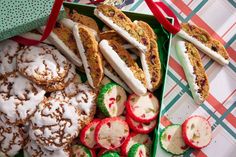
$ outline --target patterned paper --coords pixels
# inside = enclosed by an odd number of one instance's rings
[[[160,130],[173,123],[182,123],[185,119],[191,115],[201,115],[207,118],[212,125],[213,135],[212,142],[206,148],[199,150],[190,150],[183,156],[207,157],[236,157],[236,1],[234,0],[163,0],[174,12],[177,16],[180,22],[189,22],[204,28],[215,38],[224,44],[230,56],[230,63],[226,66],[221,66],[202,53],[200,54],[209,79],[210,85],[210,94],[207,100],[199,106],[194,103],[182,68],[176,56],[175,48],[175,44],[178,38],[174,37],[172,41],[171,54],[169,62],[169,67],[166,85],[166,89],[164,93],[164,101],[161,113],[161,117]],[[135,11],[150,14],[152,13],[150,11],[143,0],[135,0],[134,3],[122,8],[126,10]],[[171,155],[162,150],[158,144],[157,152],[156,156],[161,157],[167,157]]]

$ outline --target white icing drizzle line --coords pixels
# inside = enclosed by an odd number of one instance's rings
[[[67,46],[64,43],[55,33],[52,32],[54,31],[52,31],[49,36],[48,38],[52,44],[60,50],[60,52],[61,52],[74,64],[79,67],[83,66],[82,65],[82,62],[80,58],[78,58],[74,52]],[[41,30],[43,30],[44,32],[45,27],[46,26],[42,27],[41,26]]]
[[[133,73],[128,67],[126,64],[113,49],[109,44],[107,40],[102,40],[99,44],[100,49],[102,53],[112,67],[126,83],[137,95],[142,95],[146,93],[147,91],[147,90],[140,80],[136,79]]]
[[[219,64],[224,65],[229,64],[229,60],[227,60],[222,56],[216,52],[212,50],[208,47],[206,46],[196,39],[192,37],[184,31],[182,30],[181,30],[176,34],[179,36],[194,44],[197,47],[203,52],[214,60],[218,62]]]
[[[151,77],[148,64],[147,65],[146,57],[144,53],[140,53],[140,56],[142,67],[146,77],[147,88],[151,91],[153,91],[153,87],[151,81]]]
[[[204,101],[202,97],[198,92],[199,86],[195,83],[196,79],[196,75],[194,74],[194,70],[192,65],[190,61],[187,53],[184,52],[187,52],[184,41],[177,41],[176,45],[177,55],[183,68],[188,82],[190,87],[191,92],[193,96],[194,100],[197,104],[201,104]]]
[[[124,88],[127,92],[131,94],[132,92],[126,84],[118,77],[113,74],[106,68],[104,68],[104,74],[114,81],[115,82]]]
[[[121,27],[114,23],[110,18],[106,16],[102,13],[96,9],[95,8],[94,13],[95,15],[105,23],[112,28],[124,38],[128,41],[138,49],[142,52],[145,53],[147,49],[147,47],[139,42],[133,37],[125,30]]]
[[[85,54],[85,50],[80,37],[79,30],[79,25],[74,25],[73,29],[73,33],[76,41],[77,47],[79,50],[80,56],[82,60],[85,71],[88,81],[88,83],[89,83],[91,87],[95,88],[93,82],[92,78],[90,74],[90,72],[91,74],[90,69],[87,58]]]

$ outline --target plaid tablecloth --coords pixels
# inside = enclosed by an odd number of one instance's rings
[[[213,139],[209,146],[200,150],[190,150],[183,156],[190,156],[203,157],[207,156],[212,157],[236,157],[236,1],[234,0],[163,0],[174,12],[180,21],[193,23],[205,29],[215,38],[222,42],[230,55],[230,62],[228,66],[221,66],[202,53],[200,54],[209,79],[210,85],[210,94],[207,100],[199,106],[194,103],[182,68],[176,56],[175,47],[175,42],[179,39],[175,36],[172,40],[171,55],[169,61],[169,67],[165,92],[164,93],[164,98],[163,109],[161,113],[161,129],[170,124],[175,123],[182,123],[185,119],[191,115],[201,115],[207,118],[211,122],[213,133]],[[126,10],[135,11],[150,14],[151,13],[143,0],[120,0],[120,2],[125,2],[127,5],[122,8]],[[170,155],[166,153],[159,147],[156,156],[165,157]],[[81,0],[82,3],[86,3],[89,1]]]

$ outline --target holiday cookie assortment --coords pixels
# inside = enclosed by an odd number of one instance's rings
[[[11,40],[4,40],[0,44],[0,156],[14,156],[22,149],[25,157],[67,157],[74,156],[78,157],[113,156],[143,157],[150,156],[151,152],[152,141],[149,135],[156,127],[160,106],[159,100],[152,92],[156,90],[162,82],[162,68],[157,43],[158,37],[153,30],[145,21],[132,21],[120,10],[110,5],[101,5],[94,9],[94,15],[98,17],[107,27],[100,29],[93,18],[80,14],[73,10],[66,9],[67,17],[58,21],[46,42],[32,46],[23,46]],[[176,155],[184,153],[189,147],[202,148],[209,144],[211,137],[211,130],[208,121],[201,117],[189,117],[182,126],[178,125],[169,126],[162,132],[161,141],[162,148],[171,153]],[[198,93],[192,96],[201,103],[207,97],[209,88],[208,81],[198,53],[196,48],[187,42],[178,44],[183,52],[183,61],[190,65],[187,70],[196,71],[189,81],[192,92]],[[86,75],[86,80],[82,83],[79,73]],[[215,43],[212,38],[206,45]],[[42,26],[39,31],[45,30]],[[192,139],[197,136],[196,142]],[[200,124],[199,120],[205,122]],[[186,30],[188,26],[183,26]]]

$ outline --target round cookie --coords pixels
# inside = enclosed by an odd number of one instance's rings
[[[0,42],[0,78],[16,70],[16,53],[20,48],[19,44],[18,43],[11,40],[5,40]]]
[[[16,126],[10,125],[9,125],[5,123],[0,119],[0,156],[2,157],[15,156],[18,152],[23,146],[24,142],[24,139],[20,128]]]
[[[61,81],[65,78],[68,73],[69,69],[69,63],[65,57],[61,55],[59,51],[53,47],[50,46],[45,44],[40,44],[36,46],[27,46],[22,49],[19,53],[17,57],[17,68],[21,74],[38,84],[46,84],[51,83],[57,81]]]
[[[11,74],[6,78],[0,80],[0,113],[2,120],[8,124],[10,123],[23,124],[29,119],[36,110],[37,106],[44,98],[45,91],[24,77],[19,74],[18,72],[15,72]]]
[[[49,150],[58,150],[64,148],[69,143],[76,137],[77,137],[81,128],[81,111],[64,101],[50,97],[49,97],[39,104],[38,109],[35,113],[34,116],[32,116],[30,120],[30,124],[29,135],[31,139],[35,140],[37,144]]]
[[[48,156],[53,157],[70,157],[71,155],[71,150],[68,148],[58,150],[54,151],[51,151],[44,148],[36,144],[36,142],[30,139],[26,145],[25,144],[24,151],[24,157],[50,157]]]
[[[71,82],[64,90],[65,91],[60,91],[52,93],[51,96],[59,99],[62,101],[63,100],[74,106],[80,110],[82,111],[81,114],[80,119],[82,122],[82,127],[83,127],[89,123],[93,118],[95,114],[96,110],[96,103],[95,101],[97,96],[93,89],[88,85],[86,84],[79,84],[75,82]]]

